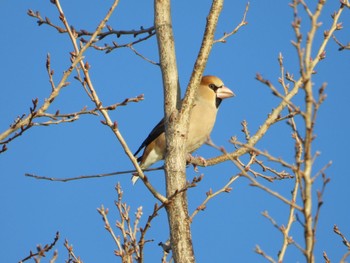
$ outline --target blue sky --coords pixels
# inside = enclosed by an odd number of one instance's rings
[[[135,212],[140,205],[144,210],[143,224],[153,208],[155,200],[141,183],[132,186],[129,175],[64,183],[40,181],[24,177],[25,172],[54,177],[70,177],[79,175],[102,173],[131,169],[132,165],[110,130],[100,123],[102,117],[82,116],[78,122],[48,127],[35,127],[9,144],[8,151],[0,156],[1,177],[0,256],[2,262],[16,262],[24,257],[39,244],[51,243],[57,230],[61,232],[61,238],[57,246],[60,262],[67,258],[63,244],[67,238],[84,262],[115,262],[113,241],[105,230],[96,208],[102,204],[110,209],[109,218],[112,223],[118,219],[114,202],[116,198],[115,183],[120,182],[124,191],[124,199]],[[296,50],[290,45],[295,36],[291,26],[293,14],[288,2],[275,0],[263,1],[251,0],[247,19],[249,24],[228,40],[226,44],[216,44],[213,48],[205,73],[219,76],[238,95],[222,104],[212,136],[214,142],[230,151],[235,150],[229,142],[230,136],[237,136],[239,140],[244,141],[240,123],[246,119],[252,134],[256,131],[268,114],[280,101],[264,86],[254,79],[257,71],[278,86],[279,68],[277,61],[278,54],[282,51],[286,69],[298,77]],[[55,7],[47,1],[0,1],[2,13],[0,26],[3,37],[0,50],[2,61],[2,76],[0,112],[0,132],[6,130],[16,117],[28,112],[32,99],[38,98],[40,104],[51,91],[45,67],[46,54],[50,53],[56,83],[69,65],[69,53],[72,49],[67,35],[58,34],[55,30],[46,26],[38,27],[34,19],[26,15],[28,9],[39,10],[43,17],[47,16],[54,22],[59,23]],[[326,251],[331,260],[339,261],[346,249],[332,230],[335,223],[350,239],[350,212],[347,204],[350,181],[348,171],[348,148],[349,112],[347,104],[350,98],[349,52],[340,52],[332,40],[326,50],[326,59],[319,64],[313,80],[316,89],[327,81],[327,99],[320,109],[315,130],[316,138],[312,149],[321,153],[314,165],[314,174],[331,160],[333,164],[325,173],[332,179],[326,190],[320,216],[315,253],[317,262],[322,260],[322,252]],[[212,200],[205,211],[197,215],[192,225],[195,253],[198,262],[212,262],[214,256],[217,262],[263,262],[262,257],[252,252],[257,244],[268,254],[276,259],[282,236],[260,213],[265,210],[281,224],[286,224],[288,207],[261,190],[251,187],[246,179],[241,178],[232,185],[233,189],[230,194],[223,194]],[[144,94],[144,101],[119,108],[110,114],[132,150],[136,149],[163,114],[161,75],[159,68],[139,58],[128,49],[119,49],[107,55],[94,50],[87,51],[85,57],[91,66],[90,74],[95,87],[104,105],[120,102],[126,98]],[[201,39],[211,1],[173,2],[172,12],[180,81],[183,91],[188,82]],[[153,22],[153,1],[131,1],[121,1],[109,23],[115,29],[134,29],[151,26]],[[93,30],[109,8],[111,1],[96,2],[61,1],[69,22],[79,29]],[[205,176],[199,186],[188,191],[190,212],[194,210],[204,199],[208,189],[218,190],[238,171],[232,163],[226,162],[217,166],[199,169]],[[290,129],[284,122],[272,127],[257,146],[273,155],[293,162],[294,155]],[[78,82],[71,78],[71,85],[64,89],[48,112],[75,112],[86,106],[92,107],[91,102]],[[165,211],[161,211],[153,223],[147,238],[156,240],[146,245],[146,262],[160,261],[161,251],[157,244],[169,238]],[[217,38],[230,31],[241,21],[246,1],[226,1],[217,30]],[[328,1],[321,17],[322,25],[316,39],[317,45],[331,22],[331,15],[338,7],[338,1]],[[158,61],[156,38],[135,46],[138,51],[150,59]],[[349,41],[350,20],[346,9],[342,18],[344,29],[337,32],[337,37],[345,43]],[[278,181],[267,185],[289,197],[293,182]],[[303,262],[303,255],[293,246],[289,246],[285,262]],[[155,186],[164,192],[164,179],[161,171],[148,174]],[[209,158],[220,154],[215,150],[203,145],[196,154]],[[303,245],[301,226],[295,222],[291,235]],[[308,19],[302,16],[303,33],[309,27]],[[197,175],[192,168],[187,168],[189,180]],[[304,96],[300,92],[294,102],[301,102]],[[132,38],[120,38],[115,41],[126,42]],[[321,183],[315,183],[315,190],[321,188]]]

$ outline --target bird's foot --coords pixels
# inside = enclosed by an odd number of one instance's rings
[[[188,154],[187,158],[187,162],[188,164],[192,164],[192,167],[193,165],[195,171],[198,172],[198,167],[197,167],[198,165],[203,166],[207,166],[207,162],[206,159],[200,156],[195,157],[190,154]]]
[[[205,158],[200,156],[199,156],[195,158],[201,162],[203,166],[207,166],[207,162]]]

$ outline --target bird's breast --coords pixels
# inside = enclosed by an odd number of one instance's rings
[[[187,139],[186,148],[189,153],[191,153],[200,147],[209,137],[214,125],[216,117],[217,109],[214,107],[208,107],[208,105],[202,105],[198,104],[200,105],[195,105],[191,113],[189,126],[189,130]]]

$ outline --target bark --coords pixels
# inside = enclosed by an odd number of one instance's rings
[[[170,0],[155,0],[155,24],[163,82],[164,94],[164,106],[166,125],[166,136],[167,148],[165,160],[166,188],[167,197],[170,201],[166,207],[169,223],[171,244],[174,261],[183,263],[188,262],[195,262],[191,233],[187,197],[186,191],[180,191],[186,187],[186,151],[185,146],[189,115],[193,104],[195,93],[204,70],[213,42],[214,34],[219,15],[223,4],[223,0],[214,0],[210,12],[207,18],[207,23],[201,48],[196,61],[190,83],[187,90],[183,105],[180,105],[180,90],[178,82],[178,74],[176,60],[174,39],[172,27],[170,7]]]
[[[182,189],[185,185],[186,181],[185,166],[185,135],[185,127],[178,125],[178,106],[180,103],[180,95],[178,83],[178,77],[175,53],[174,39],[171,20],[170,9],[170,0],[155,0],[155,23],[163,81],[164,93],[164,105],[166,124],[166,129],[167,151],[165,162],[166,185],[167,198],[173,195],[177,189]],[[194,257],[188,212],[186,192],[176,195],[166,207],[169,223],[172,251],[175,262],[194,262]]]

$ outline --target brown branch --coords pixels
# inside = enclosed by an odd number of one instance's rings
[[[52,181],[61,182],[67,182],[76,180],[87,179],[100,178],[118,175],[125,174],[132,174],[137,172],[137,170],[127,170],[125,171],[120,171],[108,173],[89,175],[83,175],[74,177],[60,178],[50,177],[37,175],[29,173],[25,173],[25,176],[30,177],[35,179]],[[154,168],[150,168],[143,170],[145,172],[159,170],[163,170],[164,166]]]
[[[258,254],[265,258],[265,259],[271,263],[276,263],[276,262],[272,257],[268,255],[257,245],[256,246],[254,251]]]
[[[319,61],[325,58],[325,49],[329,41],[331,36],[333,35],[335,31],[343,29],[342,28],[342,24],[338,22],[343,11],[345,6],[341,5],[337,12],[336,11],[333,15],[332,14],[333,22],[331,26],[328,31],[328,34],[324,35],[324,39],[318,49],[315,57],[313,60],[309,60],[312,62],[312,68],[315,68]],[[318,7],[323,5],[325,2],[321,1],[323,2],[319,2]],[[312,45],[312,40],[310,38],[310,50]],[[317,23],[315,26],[315,31],[319,26]],[[316,23],[318,16],[316,16],[315,19],[315,23]],[[306,59],[312,58],[310,57],[306,57]],[[321,10],[318,11],[321,12]]]
[[[168,205],[180,194],[195,186],[200,181],[202,177],[195,177],[192,182],[188,182],[185,188],[177,190],[172,196],[168,196],[168,203],[155,204],[152,214],[148,218],[147,222],[143,228],[138,228],[142,214],[142,207],[139,208],[135,214],[135,218],[134,223],[131,222],[130,215],[130,208],[127,204],[122,202],[123,191],[122,191],[119,182],[116,186],[116,190],[118,195],[118,199],[115,203],[119,213],[120,221],[117,221],[116,226],[121,233],[121,236],[117,236],[114,231],[109,222],[108,217],[109,210],[104,208],[103,206],[97,209],[101,216],[105,224],[105,228],[111,235],[117,247],[115,254],[120,257],[121,257],[123,262],[131,262],[133,255],[138,262],[143,262],[144,258],[143,254],[145,244],[154,240],[146,240],[145,238],[146,232],[150,229],[152,220],[157,217],[160,210]],[[140,237],[137,242],[137,233],[140,232]],[[170,249],[170,245],[166,253],[168,253]]]
[[[128,47],[128,45],[134,45],[141,42],[146,40],[151,37],[155,35],[155,30],[154,26],[146,28],[142,27],[138,30],[114,30],[111,26],[107,25],[107,31],[98,33],[97,37],[92,46],[97,50],[105,51],[108,53],[112,51],[117,48]],[[118,44],[113,41],[113,46],[106,44],[103,46],[97,46],[95,43],[102,40],[109,36],[116,36],[118,39],[122,36],[131,35],[135,38],[140,35],[143,35],[146,34],[148,35],[132,42],[123,44]],[[66,27],[61,27],[52,23],[50,19],[46,17],[43,19],[39,11],[34,11],[29,9],[27,12],[28,15],[36,19],[39,26],[43,25],[47,25],[55,29],[60,33],[66,34],[70,32]],[[82,43],[86,43],[89,41],[83,38],[85,36],[92,36],[95,32],[90,32],[86,30],[77,30],[71,25],[71,29],[77,37],[81,38]]]
[[[117,221],[116,226],[122,234],[123,239],[123,243],[121,245],[115,253],[116,255],[121,257],[123,262],[132,262],[132,257],[134,254],[136,259],[140,259],[140,249],[138,245],[137,238],[137,234],[139,230],[138,226],[142,215],[142,207],[139,207],[135,215],[134,223],[131,223],[130,214],[130,206],[127,206],[127,204],[122,202],[123,192],[119,183],[116,186],[116,190],[118,195],[118,199],[115,203],[120,217],[120,221]],[[110,226],[107,230],[112,234],[113,238],[116,238]],[[104,221],[108,220],[107,219],[106,215],[101,214],[104,216]],[[117,239],[120,241],[120,237],[118,235]]]
[[[54,83],[53,77],[54,73],[54,70],[51,69],[51,58],[49,53],[47,54],[46,67],[49,78],[49,81],[53,92],[56,88],[56,87]]]
[[[295,208],[292,206],[290,206],[289,214],[288,219],[287,225],[281,230],[283,235],[283,243],[278,255],[278,262],[283,262],[283,261],[288,245],[292,243],[292,237],[288,236],[291,230],[292,225],[295,221]],[[294,187],[292,193],[292,200],[291,198],[292,203],[297,203],[298,191],[300,183],[299,179],[296,175],[295,179],[295,182]]]
[[[232,177],[231,177],[227,184],[225,184],[222,188],[217,191],[213,193],[211,188],[206,194],[207,196],[205,199],[195,210],[190,217],[190,221],[192,222],[194,217],[201,211],[203,211],[206,207],[207,203],[212,199],[218,195],[222,193],[228,193],[233,189],[229,187],[233,182],[239,178],[239,176],[237,175]]]
[[[31,251],[30,250],[30,254],[25,258],[19,261],[19,263],[21,263],[30,259],[33,258],[35,259],[37,256],[40,257],[45,257],[45,253],[50,251],[56,244],[60,237],[59,231],[58,233],[57,231],[53,242],[49,244],[47,244],[43,247],[40,245],[37,246],[37,251],[38,252],[34,253]],[[54,252],[54,257],[57,257],[57,252]]]
[[[231,143],[235,145],[237,145],[244,148],[249,149],[249,151],[252,151],[260,155],[265,157],[270,161],[281,164],[282,166],[290,169],[293,171],[297,169],[298,168],[294,165],[290,164],[282,159],[283,158],[278,158],[273,156],[266,151],[262,151],[258,149],[255,147],[244,144],[238,141],[237,140],[234,136],[230,140]]]
[[[53,120],[41,122],[33,122],[33,126],[45,126],[56,125],[64,123],[68,123],[76,121],[79,119],[79,115],[75,115],[73,116],[68,118],[64,118],[57,120]]]
[[[108,30],[108,32],[101,32],[99,35],[99,40],[101,40],[107,36],[114,35],[115,35],[119,38],[122,35],[133,35],[133,37],[136,37],[141,34],[145,34],[154,35],[155,33],[155,27],[153,26],[151,26],[147,28],[142,27],[138,30],[114,30],[110,27],[112,26],[107,26]],[[80,35],[78,34],[81,32],[77,32],[79,37],[83,35],[84,32],[86,36],[87,35],[92,35],[91,31],[90,33],[89,33],[85,31]]]
[[[267,210],[266,210],[261,213],[261,214],[270,221],[273,226],[280,231],[281,231],[281,228],[277,223],[269,214]]]
[[[250,176],[246,174],[246,176],[245,177],[249,179],[251,182],[251,184],[249,185],[257,187],[265,191],[273,196],[274,196],[290,206],[291,206],[300,211],[304,210],[303,209],[303,208],[284,197],[277,192],[273,191],[269,188],[261,184],[256,180]]]
[[[97,209],[100,215],[101,215],[103,220],[105,224],[105,229],[109,232],[118,248],[119,251],[122,251],[123,249],[120,240],[115,234],[109,222],[107,215],[109,211],[108,209],[105,209],[103,205],[101,207]],[[120,254],[118,254],[118,256],[123,256]]]
[[[104,51],[107,53],[109,53],[118,48],[120,48],[129,47],[137,44],[147,40],[156,34],[153,31],[152,33],[144,37],[143,37],[131,42],[122,44],[118,44],[117,42],[113,41],[112,40],[112,45],[106,44],[104,46],[100,46],[94,45],[92,47],[100,51]],[[85,41],[84,39],[83,42]]]
[[[263,172],[267,172],[267,171],[275,175],[276,176],[268,176],[264,174],[258,173],[248,166],[249,168],[249,172],[251,172],[253,173],[255,177],[261,177],[269,181],[270,182],[274,182],[272,181],[277,180],[290,179],[295,177],[283,170],[281,171],[280,172],[264,164],[263,161],[257,159],[255,155],[252,159],[253,162],[256,163],[262,168]]]
[[[146,61],[154,65],[159,66],[160,66],[160,63],[158,62],[156,62],[147,58],[138,52],[133,46],[134,45],[129,45],[128,47],[138,56],[145,60]]]
[[[33,105],[30,109],[30,114],[29,116],[25,118],[26,114],[23,114],[15,119],[14,123],[10,125],[10,129],[6,131],[2,134],[0,134],[0,145],[3,145],[1,151],[0,149],[0,153],[5,152],[7,149],[7,144],[16,138],[20,136],[26,131],[32,127],[33,127],[33,120],[37,114],[38,99],[37,98],[32,100]],[[9,136],[13,133],[15,133],[11,136]],[[23,121],[26,120],[26,122]]]
[[[256,75],[256,79],[260,82],[267,86],[271,89],[273,95],[281,99],[281,100],[285,100],[285,95],[281,94],[278,90],[269,80],[265,79],[258,73]],[[286,103],[288,103],[288,107],[290,107],[294,110],[294,114],[290,116],[293,116],[301,113],[300,109],[293,104],[290,100],[286,100]],[[283,120],[285,117],[283,118],[279,116],[276,118],[275,122]],[[287,93],[286,89],[285,88],[285,93]]]
[[[118,107],[122,106],[126,106],[128,103],[133,102],[138,102],[143,100],[144,98],[143,94],[142,94],[138,96],[133,98],[128,98],[121,102],[122,103],[117,103],[107,106],[100,108],[96,108],[89,110],[87,110],[85,106],[81,111],[80,111],[72,113],[66,113],[62,114],[58,111],[54,114],[44,112],[44,113],[36,115],[36,119],[41,118],[47,118],[51,119],[50,121],[40,122],[32,122],[32,126],[47,126],[51,125],[64,123],[71,122],[75,121],[79,119],[80,115],[85,115],[87,114],[99,116],[98,111],[102,109],[107,111],[114,110]]]
[[[319,46],[316,52],[316,55],[313,59],[311,56],[314,45],[314,41],[317,31],[321,24],[318,20],[323,9],[325,1],[319,1],[314,12],[310,11],[307,5],[303,0],[299,1],[295,0],[293,4],[295,16],[295,21],[293,25],[296,34],[297,42],[293,44],[297,49],[299,57],[300,72],[305,93],[305,100],[306,110],[302,115],[304,119],[306,132],[305,137],[303,140],[304,151],[303,162],[304,170],[297,173],[300,179],[300,187],[303,203],[304,225],[305,252],[304,252],[307,262],[314,263],[315,229],[319,212],[317,212],[314,219],[312,215],[312,207],[313,203],[312,194],[312,190],[313,182],[311,173],[314,159],[313,158],[311,148],[312,142],[314,138],[313,131],[316,117],[316,113],[319,105],[322,100],[317,104],[314,98],[312,83],[311,79],[313,74],[315,74],[315,67],[319,62],[325,58],[325,48],[327,45],[331,36],[335,30],[341,29],[341,25],[338,24],[338,20],[343,10],[343,4],[333,16],[333,21],[329,30],[324,33],[324,39]],[[297,6],[300,4],[303,6],[310,18],[311,22],[311,27],[307,35],[305,47],[305,54],[302,50],[301,45],[302,36],[300,32],[301,20],[297,18],[298,14]],[[318,208],[319,209],[322,203],[319,199]]]
[[[212,47],[214,34],[219,15],[223,4],[223,0],[214,0],[211,7],[207,20],[206,27],[200,51],[195,64],[191,79],[181,106],[180,115],[178,110],[180,103],[180,93],[176,60],[170,8],[170,1],[165,1],[155,0],[155,24],[160,61],[162,73],[164,93],[164,106],[166,125],[165,133],[167,144],[165,160],[166,186],[167,197],[171,197],[179,189],[186,187],[185,162],[186,158],[185,145],[185,137],[180,134],[187,134],[190,114],[194,101],[194,96],[207,61],[210,51]],[[175,262],[194,262],[194,255],[189,221],[188,218],[188,209],[186,191],[175,197],[170,204],[166,206],[169,221],[172,249]]]
[[[313,228],[314,233],[316,233],[317,228],[320,214],[320,211],[323,204],[323,198],[325,190],[327,185],[330,181],[330,178],[327,178],[325,174],[326,173],[322,173],[322,177],[323,181],[322,188],[320,191],[317,191],[317,207],[314,219],[314,223]]]
[[[256,179],[249,175],[245,169],[244,165],[237,159],[232,158],[231,155],[232,154],[227,153],[224,148],[221,148],[221,149],[235,165],[241,172],[240,175],[245,177],[251,181],[251,186],[254,186],[259,188],[274,196],[290,206],[291,206],[300,211],[302,211],[302,207],[298,206],[293,199],[292,201],[291,201],[286,198],[278,193],[278,192],[273,191],[269,188],[259,183]]]
[[[136,103],[141,101],[144,100],[144,95],[142,94],[136,97],[132,98],[127,98],[123,101],[119,103],[116,103],[112,105],[103,107],[98,107],[94,109],[95,111],[99,110],[99,111],[103,110],[107,111],[114,110],[118,107],[123,106],[125,106],[131,102],[132,102]]]
[[[350,50],[350,43],[349,43],[345,45],[340,42],[335,36],[334,34],[332,37],[337,44],[339,45],[339,49],[338,49],[339,51],[346,50]]]
[[[235,34],[239,31],[240,28],[248,24],[247,20],[246,22],[246,18],[249,8],[249,1],[246,5],[242,20],[241,21],[230,33],[224,33],[223,37],[219,38],[221,39],[215,40],[213,42],[214,44],[219,42],[222,43],[226,43],[226,39]]]
[[[59,94],[61,90],[69,84],[67,80],[73,71],[81,61],[85,52],[94,42],[98,35],[113,12],[118,2],[116,0],[107,14],[98,27],[96,31],[91,37],[87,43],[80,49],[76,49],[76,51],[72,57],[72,61],[70,66],[65,71],[58,84],[54,85],[52,78],[53,72],[50,65],[50,56],[47,57],[46,66],[49,75],[52,91],[48,98],[46,98],[41,106],[35,105],[28,115],[26,117],[24,116],[17,121],[6,130],[0,134],[0,140],[1,144],[5,145],[12,140],[23,134],[27,130],[33,126],[32,121],[39,116],[47,111],[48,109]],[[64,24],[68,33],[75,42],[75,38],[71,29],[66,21],[62,10],[60,7],[59,1],[55,1],[55,5],[59,7],[60,18]],[[3,146],[0,152],[6,151],[7,147]],[[32,11],[31,14],[35,14]],[[14,134],[11,138],[11,134]],[[36,99],[36,103],[38,103]]]
[[[146,222],[144,227],[142,228],[140,228],[140,234],[141,234],[139,239],[138,244],[140,251],[139,262],[143,262],[144,260],[144,246],[147,241],[145,240],[145,236],[148,230],[150,229],[152,220],[156,217],[158,216],[158,212],[163,208],[164,208],[165,204],[164,203],[160,205],[157,204],[157,202],[154,206],[154,208],[152,214],[148,216],[147,222]]]
[[[347,6],[345,7],[350,8],[350,4],[349,0],[341,0],[340,3],[341,1],[342,5]]]
[[[272,190],[270,188],[263,185],[259,183],[256,179],[251,176],[249,176],[239,162],[233,159],[232,160],[237,167],[241,170],[243,176],[250,180],[251,182],[251,184],[249,185],[257,187],[274,196],[290,206],[291,206],[300,211],[303,211],[302,207],[298,206],[297,204],[292,201],[291,201],[279,194],[279,193]]]
[[[324,250],[323,255],[324,260],[325,258],[325,263],[331,263],[330,258],[329,260],[328,256]]]
[[[64,245],[68,252],[68,260],[65,262],[79,263],[83,263],[81,259],[79,258],[81,257],[77,257],[74,252],[73,247],[72,245],[69,245],[67,238],[64,243]]]
[[[294,178],[294,176],[287,172],[283,170],[281,171],[280,172],[268,166],[267,166],[261,161],[257,159],[255,159],[255,163],[256,163],[261,167],[264,172],[268,171],[277,176],[271,177],[272,180],[276,180],[289,179]]]
[[[280,51],[278,58],[278,62],[280,67],[280,71],[281,75],[278,81],[281,85],[283,88],[285,95],[288,93],[290,86],[289,88],[289,83],[286,83],[285,80],[290,81],[291,81],[289,77],[285,72],[284,64],[283,63],[283,59],[284,59],[282,54]]]
[[[28,125],[21,127],[19,132],[15,132],[12,136],[2,141],[0,141],[0,145],[3,145],[2,149],[0,149],[0,153],[1,153],[7,150],[7,144],[16,138],[20,136],[26,131],[31,128],[35,126],[44,126],[55,125],[63,123],[73,122],[79,119],[80,115],[84,115],[89,114],[99,116],[98,112],[100,109],[109,110],[115,110],[117,107],[124,106],[131,102],[138,102],[143,100],[144,98],[143,94],[140,95],[133,98],[128,98],[121,102],[101,108],[96,108],[89,110],[86,109],[86,107],[79,111],[71,113],[62,113],[58,110],[54,114],[43,111],[37,110],[38,106],[38,99],[33,99],[32,101],[33,105],[30,109],[31,115],[30,113],[31,119],[28,120]],[[13,124],[9,127],[14,128],[19,125],[20,122],[24,120],[25,114],[22,114],[22,116],[17,117]],[[39,119],[42,118],[46,118],[51,119],[48,121],[34,122],[35,119]],[[49,83],[52,83],[52,92],[56,91],[56,88],[51,79]]]
[[[106,15],[102,21],[101,21],[96,30],[91,36],[91,37],[80,49],[77,44],[76,40],[77,38],[77,34],[73,27],[71,28],[65,16],[59,1],[57,0],[53,2],[56,6],[58,10],[60,15],[60,19],[64,25],[65,29],[69,36],[72,42],[75,51],[71,53],[72,57],[73,63],[69,69],[65,74],[59,85],[54,89],[52,93],[57,97],[59,91],[63,86],[67,77],[78,64],[79,62],[80,67],[83,71],[85,76],[84,80],[83,85],[89,96],[95,103],[97,108],[102,114],[105,118],[105,124],[109,126],[117,137],[126,152],[136,168],[139,175],[144,181],[147,187],[148,187],[155,197],[162,201],[165,201],[165,198],[158,193],[150,184],[150,183],[146,181],[145,177],[136,160],[129,149],[119,131],[116,124],[112,122],[108,114],[109,108],[104,109],[101,102],[98,97],[94,89],[89,76],[88,71],[89,67],[88,63],[84,63],[82,60],[82,54],[93,44],[118,4],[118,0],[114,1],[114,2]],[[16,126],[24,127],[21,120]],[[50,63],[48,57],[47,66],[49,73],[49,67]],[[42,112],[44,112],[49,105],[48,103]],[[115,105],[111,108],[114,108],[119,105]],[[52,99],[46,101],[53,101],[54,97]],[[81,77],[77,77],[78,81]],[[1,140],[1,134],[0,137]]]
[[[340,261],[340,263],[346,263],[347,261],[346,260],[348,256],[349,258],[350,254],[350,251],[346,252],[343,256]]]
[[[140,220],[143,214],[142,207],[139,207],[136,212],[134,221],[132,222],[130,215],[130,208],[127,204],[122,202],[123,192],[121,188],[120,183],[118,183],[115,188],[117,193],[117,201],[115,201],[115,205],[118,211],[120,220],[116,221],[115,225],[121,233],[121,236],[117,236],[114,231],[110,224],[107,216],[109,211],[102,206],[97,209],[101,216],[105,224],[105,228],[109,233],[116,244],[117,248],[114,252],[116,256],[119,256],[122,260],[122,262],[133,262],[133,257],[139,262],[143,262],[143,247],[140,246],[141,243],[137,241],[137,236],[140,231],[139,226]],[[152,241],[151,239],[147,241],[143,240],[144,243]],[[142,237],[144,238],[144,234]]]
[[[298,192],[299,184],[299,180],[297,176],[295,183],[294,188],[292,192],[292,197],[288,221],[286,227],[282,226],[278,226],[275,220],[267,214],[267,212],[263,213],[264,216],[268,218],[275,227],[282,233],[283,237],[283,242],[282,246],[278,255],[278,262],[282,262],[288,245],[294,243],[297,247],[301,247],[289,236],[289,234],[292,224],[295,220],[294,214],[296,209],[294,205],[296,202]],[[263,152],[251,146],[250,151],[251,155],[255,158],[254,153],[265,156],[269,159],[281,164],[286,167],[287,167],[293,171],[297,169],[295,165],[291,165],[287,163],[279,158],[272,157],[271,155],[266,152]],[[296,129],[293,117],[290,121],[294,129]],[[236,139],[230,139],[234,144],[238,144]],[[244,143],[239,143],[239,146],[244,147]],[[249,171],[251,170],[248,165]],[[300,148],[296,148],[297,151]],[[236,162],[239,162],[238,158]],[[243,165],[242,165],[244,167],[248,167]],[[287,92],[287,89],[284,90]],[[300,250],[303,251],[305,250]]]
[[[81,60],[79,61],[80,69],[83,71],[84,77],[83,85],[88,95],[92,100],[104,118],[103,124],[107,125],[112,131],[117,138],[124,150],[136,169],[139,176],[152,194],[156,198],[163,203],[166,202],[166,198],[163,196],[152,186],[143,173],[136,159],[133,155],[124,139],[119,130],[116,122],[112,122],[107,109],[104,109],[103,105],[92,83],[89,72],[90,67],[88,63]],[[75,54],[79,54],[88,47],[92,45],[93,41],[98,35],[104,27],[118,4],[120,0],[115,0],[107,13],[105,17],[100,23],[88,42],[80,48],[77,43],[77,35],[71,28],[65,16],[59,1],[55,0],[55,4],[60,14],[60,18],[65,27],[70,38],[72,44],[74,48],[73,57]]]
[[[342,238],[342,242],[347,248],[348,249],[350,250],[350,243],[345,236],[346,235],[343,235],[341,231],[339,229],[337,225],[334,225],[333,231]]]
[[[153,213],[149,216],[144,228],[140,228],[141,236],[139,240],[138,245],[140,249],[140,255],[139,262],[143,262],[143,254],[144,244],[149,241],[145,241],[145,237],[146,233],[149,229],[151,226],[151,222],[157,215],[158,217],[158,212],[163,208],[171,204],[172,201],[180,194],[185,192],[190,188],[192,188],[196,186],[198,182],[202,181],[203,175],[201,175],[201,176],[193,178],[192,182],[187,182],[185,186],[181,189],[175,191],[173,195],[169,196],[168,199],[167,203],[163,203],[159,205],[157,204],[154,205]],[[170,244],[170,240],[169,240],[165,243],[160,242],[159,245],[163,247],[164,253],[163,261],[164,260],[166,260],[166,255],[170,252],[171,248]]]
[[[34,11],[30,9],[27,11],[27,15],[29,16],[37,19],[38,26],[44,25],[48,25],[54,28],[60,33],[68,33],[66,32],[68,31],[63,28],[52,23],[50,19],[47,17],[45,17],[45,19],[42,18],[40,12],[38,11]]]
[[[248,124],[246,120],[243,120],[241,123],[242,127],[242,131],[245,135],[246,142],[247,140],[248,142],[251,137],[250,133],[248,129]]]

